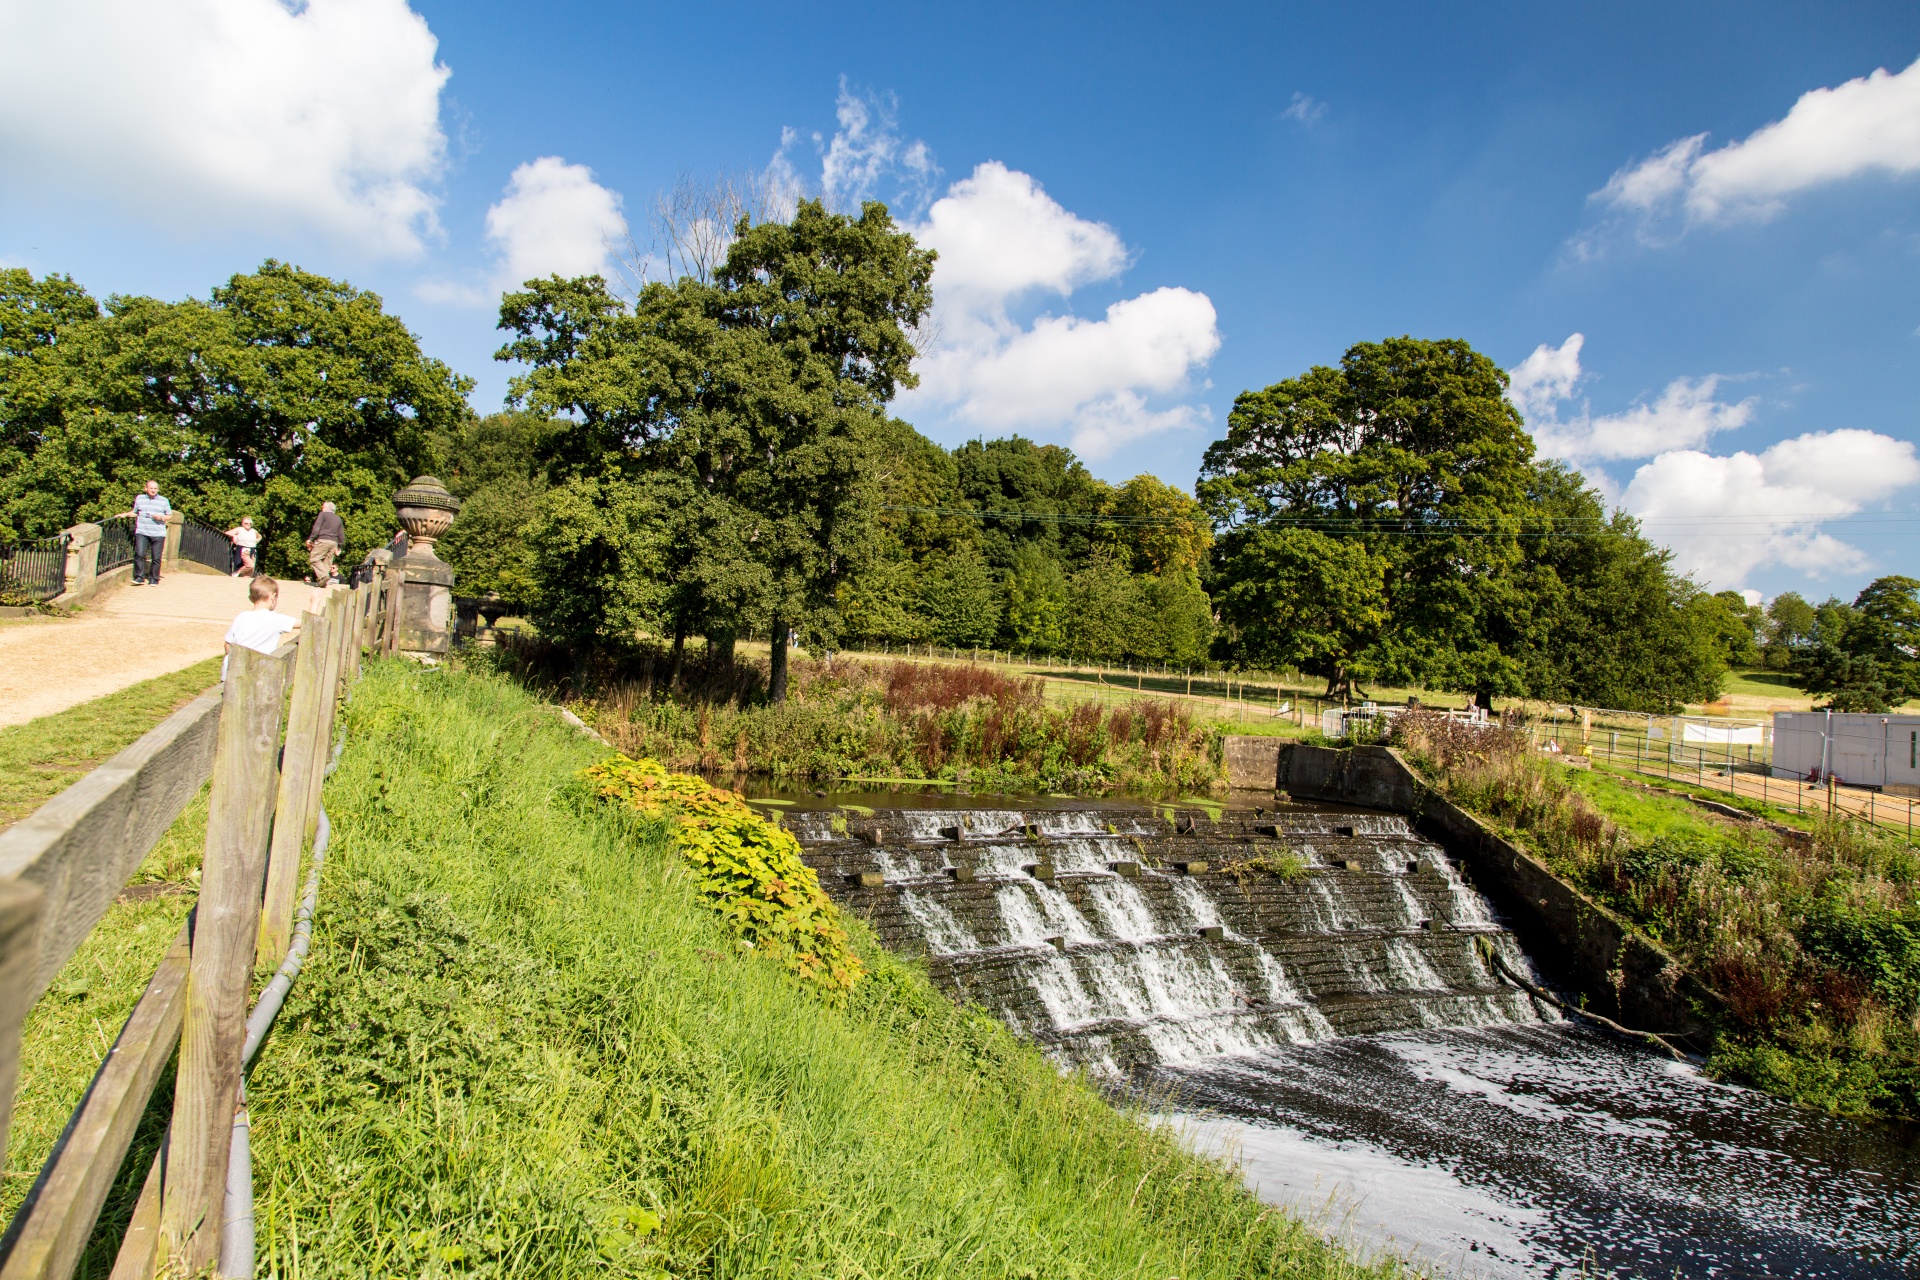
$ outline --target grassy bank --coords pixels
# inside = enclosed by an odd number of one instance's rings
[[[125,748],[181,706],[213,686],[218,681],[219,661],[217,657],[31,722],[0,728],[0,830],[18,821],[112,755]]]
[[[1357,1269],[1283,1214],[1255,1202],[1227,1170],[1194,1158],[1053,1068],[982,1013],[960,1009],[850,924],[866,973],[838,1010],[735,941],[699,897],[662,823],[593,800],[579,773],[602,753],[506,680],[388,663],[371,666],[348,709],[348,749],[326,792],[336,831],[314,956],[251,1080],[263,1275],[451,1275],[1176,1277],[1355,1274]]]
[[[1820,820],[1805,836],[1781,834],[1759,824],[1719,818],[1677,797],[1663,795],[1602,772],[1566,768],[1529,751],[1524,735],[1507,730],[1472,731],[1436,718],[1408,717],[1395,728],[1398,742],[1449,798],[1509,831],[1560,874],[1661,942],[1726,999],[1727,1007],[1710,1071],[1797,1102],[1840,1114],[1920,1116],[1920,847],[1856,823]]]
[[[1204,790],[1223,783],[1220,724],[1196,721],[1191,710],[1169,699],[1133,699],[1114,705],[1049,702],[1043,680],[980,665],[838,658],[817,661],[795,656],[787,703],[776,706],[766,702],[764,661],[747,659],[685,671],[678,682],[647,671],[570,671],[535,643],[510,646],[476,659],[565,700],[628,755],[654,757],[674,769],[707,772],[756,771],[801,784],[864,778],[945,780],[984,790],[1032,790],[1094,793],[1111,790]]]

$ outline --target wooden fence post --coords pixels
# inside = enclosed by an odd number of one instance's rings
[[[314,767],[308,776],[308,797],[304,812],[303,838],[311,839],[317,825],[320,796],[332,743],[332,734],[339,681],[341,648],[340,632],[345,629],[345,620],[336,598],[330,598],[325,607],[325,641],[321,655],[323,665],[318,702],[319,713],[314,728]]]
[[[161,1213],[162,1260],[189,1274],[217,1261],[226,1174],[236,1100],[273,799],[281,719],[289,673],[286,660],[237,647],[230,656],[214,763],[205,854],[194,928]]]
[[[0,1157],[4,1157],[19,1063],[20,1033],[34,998],[39,994],[32,979],[39,956],[39,929],[44,896],[37,886],[16,881],[0,882]]]
[[[327,637],[323,614],[309,611],[304,616],[295,662],[281,773],[276,796],[257,947],[260,954],[277,958],[288,946],[297,896],[299,867],[307,830],[307,809],[311,796],[311,773],[317,768],[320,697]]]

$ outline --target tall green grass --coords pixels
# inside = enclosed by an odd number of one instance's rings
[[[250,1082],[264,1275],[524,1275],[1151,1278],[1354,1275],[1365,1272],[1285,1214],[1256,1202],[1227,1168],[1202,1160],[1053,1067],[980,1011],[960,1009],[850,921],[869,974],[836,1011],[736,944],[697,898],[662,825],[593,803],[577,777],[601,752],[504,679],[376,662],[356,689],[347,716],[348,749],[325,794],[334,829],[314,956]]]

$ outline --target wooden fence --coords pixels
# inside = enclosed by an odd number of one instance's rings
[[[329,590],[304,616],[299,636],[271,656],[235,648],[222,686],[194,701],[0,837],[0,1156],[4,1152],[18,1069],[22,1025],[30,1008],[98,923],[159,838],[211,778],[208,823],[198,902],[113,1044],[0,1243],[0,1280],[70,1277],[94,1231],[99,1213],[168,1063],[178,1051],[171,1122],[120,1247],[113,1280],[145,1280],[160,1270],[199,1275],[219,1261],[230,1148],[241,1090],[248,996],[257,956],[277,960],[290,944],[301,861],[315,833],[338,708],[366,653],[392,652],[397,638],[397,579],[388,574],[367,587]]]

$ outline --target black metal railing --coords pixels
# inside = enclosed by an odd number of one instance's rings
[[[64,533],[55,537],[10,545],[0,544],[0,602],[8,603],[45,600],[59,595],[64,589],[69,536]]]
[[[132,564],[134,556],[133,517],[116,517],[104,519],[99,522],[102,532],[96,564],[96,574],[103,574],[113,569]]]
[[[224,532],[187,517],[183,522],[179,554],[180,558],[226,573],[231,573],[235,567],[233,544]]]

